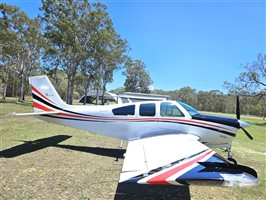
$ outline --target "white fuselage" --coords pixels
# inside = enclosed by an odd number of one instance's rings
[[[37,117],[43,120],[61,125],[73,127],[85,130],[91,132],[113,137],[124,140],[131,140],[159,135],[170,134],[190,134],[198,137],[199,141],[211,147],[226,148],[231,146],[231,143],[238,129],[234,127],[217,123],[193,119],[187,110],[175,101],[162,101],[171,104],[178,108],[181,112],[183,116],[174,116],[173,113],[164,114],[162,115],[162,110],[161,101],[154,102],[142,102],[118,105],[92,106],[69,106],[61,110],[59,114],[55,116],[51,115]],[[149,108],[152,107],[154,113],[150,113]],[[134,107],[134,113],[130,110]],[[118,109],[115,113],[114,109]]]

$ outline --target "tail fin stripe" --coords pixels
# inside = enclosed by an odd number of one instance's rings
[[[54,105],[49,102],[46,101],[42,98],[33,93],[33,99],[38,101],[46,105],[47,106],[51,107],[55,109],[63,111],[69,113],[78,115],[82,116],[93,117],[99,117],[97,116],[84,114],[71,111],[67,110],[64,109]]]
[[[34,107],[44,111],[55,111],[51,109],[37,103],[38,102],[33,102],[33,105]]]
[[[62,110],[64,110],[59,107],[54,105],[49,102],[48,102],[44,99],[40,97],[33,93],[32,92],[33,98],[33,99],[38,101],[46,105],[47,106],[54,108],[55,109]]]
[[[32,85],[32,90],[38,94],[42,97],[49,101],[50,102],[54,104],[54,102],[53,102],[45,96],[40,92]]]
[[[33,93],[33,99],[42,103],[45,105],[58,110],[64,111],[64,112],[73,114],[82,116],[91,117],[96,117],[98,116],[88,115],[84,114],[71,111],[63,109],[50,103],[51,102],[48,102],[42,98]]]

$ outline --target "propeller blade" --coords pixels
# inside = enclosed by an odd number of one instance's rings
[[[239,95],[235,96],[237,97],[236,100],[236,117],[239,121],[240,117],[240,106],[239,99]]]
[[[253,137],[249,134],[251,133],[247,133],[249,132],[242,127],[240,127],[250,140],[253,140]]]

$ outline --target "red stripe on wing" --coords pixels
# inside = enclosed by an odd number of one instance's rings
[[[202,155],[179,166],[163,173],[159,175],[154,177],[147,181],[147,183],[152,184],[169,185],[170,185],[166,180],[166,179],[182,170],[188,167],[202,159],[212,152],[212,150],[210,150],[208,151]]]

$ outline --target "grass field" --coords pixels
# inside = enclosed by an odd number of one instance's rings
[[[115,199],[119,176],[123,163],[123,155],[125,151],[126,145],[125,143],[123,149],[118,148],[120,141],[115,139],[88,133],[80,130],[60,126],[41,121],[31,117],[19,118],[8,116],[8,113],[15,112],[32,112],[32,108],[30,103],[18,103],[14,100],[9,100],[8,103],[0,102],[0,199]],[[257,186],[248,188],[229,188],[215,187],[189,186],[189,198],[194,199],[266,199],[266,121],[261,118],[250,116],[243,116],[242,120],[246,121],[254,125],[248,128],[255,140],[251,141],[240,131],[234,141],[233,146],[234,157],[240,164],[249,166],[253,168],[257,171],[259,178],[259,183]],[[158,194],[148,199],[164,199]],[[167,196],[171,199],[178,199],[174,196]]]

